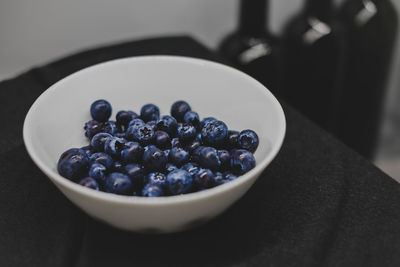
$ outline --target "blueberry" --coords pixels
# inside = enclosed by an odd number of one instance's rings
[[[177,147],[182,147],[182,145],[179,139],[180,138],[173,138],[171,141],[171,146],[172,148]]]
[[[171,114],[178,122],[182,122],[184,118],[184,115],[189,111],[191,111],[191,108],[187,102],[180,100],[182,101],[176,101],[171,107]]]
[[[173,147],[175,148],[172,148],[169,154],[169,161],[177,166],[181,166],[190,160],[190,153],[187,151],[181,148]]]
[[[213,185],[216,186],[226,183],[237,178],[237,176],[233,174],[228,172],[224,173],[216,172],[213,181]]]
[[[121,161],[124,163],[130,163],[139,162],[142,158],[143,153],[144,149],[143,148],[139,143],[135,142],[127,142],[126,144],[125,142],[125,147],[121,152]]]
[[[154,133],[154,144],[158,147],[162,149],[171,147],[171,139],[168,133],[167,133],[163,131],[159,131],[159,130]]]
[[[90,177],[87,177],[79,181],[79,184],[85,187],[96,190],[99,190],[99,185],[96,181],[96,180]]]
[[[239,177],[234,174],[229,172],[226,172],[222,175],[224,175],[224,179],[228,181],[231,181],[237,178],[237,177]]]
[[[226,142],[226,148],[230,150],[235,148],[239,148],[238,141],[239,133],[240,132],[236,131],[229,130],[227,135]]]
[[[79,149],[83,149],[81,150],[85,151],[86,154],[89,158],[94,152],[93,148],[89,145],[87,146],[82,147]]]
[[[89,161],[90,164],[98,163],[103,165],[104,166],[109,170],[112,168],[113,164],[113,160],[110,155],[107,154],[102,152],[97,152],[99,153],[95,153],[90,156]]]
[[[106,192],[113,193],[121,195],[131,195],[133,191],[133,186],[131,181],[127,175],[126,175],[122,173],[115,172],[111,173],[106,177],[104,187]]]
[[[121,152],[125,147],[126,140],[121,138],[116,137],[112,137],[112,138],[107,139],[104,145],[104,151],[108,154],[115,158],[120,158],[121,154]]]
[[[215,148],[211,147],[204,147],[200,150],[199,155],[197,162],[204,168],[214,170],[214,171],[219,169],[221,165],[221,162],[218,156],[217,150]]]
[[[134,133],[137,129],[138,128],[145,125],[145,124],[142,120],[137,118],[137,119],[132,120],[129,124],[127,129],[125,133],[125,138],[128,140],[133,140],[134,137],[133,136]]]
[[[96,179],[98,181],[104,181],[105,177],[106,168],[104,165],[97,163],[95,163],[91,165],[89,169],[89,177]]]
[[[64,152],[60,157],[57,166],[58,171],[60,175],[68,179],[73,180],[80,178],[86,174],[88,165],[88,157],[85,151],[81,149],[76,148],[72,148]]]
[[[156,122],[159,118],[160,112],[158,107],[156,105],[152,104],[146,104],[141,108],[140,115],[141,119],[146,122],[155,120]]]
[[[150,145],[145,147],[142,159],[144,167],[149,171],[160,171],[164,169],[167,162],[167,158],[163,151],[162,151],[153,145]]]
[[[184,170],[180,169],[168,173],[167,178],[166,186],[168,190],[171,195],[175,195],[187,193],[191,191],[193,186],[193,179],[190,173]]]
[[[200,169],[194,177],[194,183],[196,187],[200,189],[213,187],[212,186],[214,181],[214,174],[211,170],[207,169]]]
[[[200,129],[202,129],[205,125],[207,122],[212,121],[216,121],[217,119],[213,117],[207,117],[203,119],[200,123]]]
[[[87,122],[86,122],[84,126],[85,134],[85,136],[89,138],[90,139],[95,135],[98,133],[100,133],[102,131],[102,127],[103,127],[102,123],[95,120],[91,120]]]
[[[225,179],[224,175],[220,172],[216,172],[213,178],[213,186],[217,186],[225,183],[229,181]]]
[[[77,148],[71,148],[67,150],[62,153],[59,160],[61,160],[66,159],[74,155],[81,154],[85,154],[87,153],[83,150],[85,149]]]
[[[188,162],[190,163],[187,163],[180,168],[187,171],[194,177],[199,172],[200,168],[198,164],[192,162]]]
[[[137,127],[144,125],[145,125],[145,122],[139,118],[138,118],[131,120],[128,125],[128,128],[132,126]]]
[[[158,185],[162,187],[164,187],[166,183],[166,178],[164,174],[159,172],[152,172],[147,175],[145,183],[150,184],[154,184]]]
[[[114,136],[120,138],[124,138],[125,140],[126,136],[126,133],[124,132],[118,132],[114,134]]]
[[[157,122],[155,120],[149,121],[145,124],[151,127],[155,132],[156,130],[156,126]]]
[[[165,168],[167,173],[171,172],[178,169],[179,168],[171,163],[167,163]]]
[[[217,153],[219,159],[221,163],[221,165],[220,169],[223,170],[227,170],[230,166],[230,153],[226,150],[218,150]]]
[[[258,136],[254,131],[250,130],[245,130],[239,133],[238,142],[239,147],[247,150],[253,153],[255,152],[259,144],[259,140]]]
[[[164,153],[167,158],[168,159],[170,151],[170,149],[165,149],[167,150],[163,150]]]
[[[247,172],[253,168],[255,167],[255,159],[252,153],[246,150],[242,149],[235,149],[231,151],[231,169],[233,173],[241,175]]]
[[[190,124],[198,128],[200,124],[200,119],[198,113],[197,113],[193,111],[188,111],[184,116],[183,122],[189,124]]]
[[[130,122],[131,121],[134,119],[138,118],[138,115],[134,112],[129,110],[129,111],[122,110],[118,112],[116,116],[116,122],[117,126],[123,130],[127,129]]]
[[[90,111],[91,115],[93,119],[99,121],[99,122],[103,122],[107,121],[110,117],[112,112],[112,108],[109,102],[105,101],[107,100],[99,99],[101,100],[97,100],[91,104]]]
[[[134,185],[140,186],[141,185],[144,183],[145,175],[145,170],[143,166],[139,164],[135,163],[131,163],[133,164],[127,164],[124,168],[124,173],[128,175],[129,179],[130,178]]]
[[[138,162],[142,159],[143,153],[143,148],[139,143],[135,142],[126,142],[125,145],[124,149],[121,152],[121,160],[123,163]]]
[[[107,133],[99,133],[95,135],[94,135],[91,141],[91,145],[95,151],[101,152],[104,151],[104,145],[108,138],[109,140],[113,136]]]
[[[200,142],[201,145],[202,143],[201,132],[198,132],[195,138],[196,141]]]
[[[119,161],[114,161],[111,168],[113,172],[123,172],[124,170],[124,165]]]
[[[223,121],[212,120],[207,122],[201,130],[201,135],[203,143],[209,145],[216,146],[220,145],[224,142],[227,135],[228,130],[226,125]]]
[[[200,162],[200,157],[201,151],[206,147],[202,146],[200,146],[193,151],[192,152],[191,159],[195,162]]]
[[[178,127],[176,119],[173,117],[168,115],[164,115],[158,120],[156,125],[156,129],[159,130],[167,132],[170,136],[174,136],[176,133],[177,125]]]
[[[144,124],[142,125],[135,125],[129,126],[125,133],[125,139],[129,140],[133,140],[134,138],[134,133],[138,128],[139,127],[143,126]]]
[[[164,192],[160,185],[154,184],[148,184],[143,188],[142,192],[142,196],[147,197],[157,197],[164,196]]]
[[[177,129],[177,135],[180,141],[184,142],[188,142],[194,139],[196,135],[196,130],[194,126],[189,124],[183,123],[179,123]]]
[[[115,121],[108,121],[104,123],[102,128],[102,132],[112,134],[110,135],[115,135],[117,133],[118,129],[117,125],[116,125]]]
[[[126,136],[128,140],[132,140],[138,142],[143,145],[145,145],[149,144],[153,141],[154,135],[154,131],[150,126],[146,125],[140,125],[142,126],[134,127],[133,128],[133,132],[131,133],[130,131],[131,127],[128,128]]]
[[[196,149],[201,146],[201,143],[197,140],[196,139],[188,143],[185,147],[185,149],[191,153],[192,152]]]

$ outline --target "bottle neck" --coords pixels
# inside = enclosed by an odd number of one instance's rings
[[[266,29],[265,25],[266,23],[269,5],[267,0],[240,0],[239,23],[239,32],[243,34],[254,35],[261,35],[265,33]]]
[[[330,22],[333,17],[333,1],[331,0],[307,0],[305,8],[305,12],[307,16],[312,16],[324,22]]]

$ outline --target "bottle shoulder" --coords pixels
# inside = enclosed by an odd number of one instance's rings
[[[244,50],[248,48],[262,44],[267,45],[271,47],[277,46],[279,42],[278,38],[268,33],[260,35],[253,36],[245,34],[238,32],[233,32],[223,39],[220,45],[220,50],[229,50],[227,51],[235,50],[239,51]]]
[[[392,30],[397,29],[399,21],[396,9],[392,2],[388,0],[382,0],[378,1],[374,0],[347,0],[342,6],[339,10],[338,16],[342,22],[346,25],[347,28],[357,28],[369,27],[372,23],[375,26],[377,26],[389,23],[391,24]]]
[[[327,22],[322,21],[314,17],[301,15],[293,19],[285,26],[284,31],[284,38],[287,42],[291,42],[303,44],[304,46],[313,45],[316,43],[322,42],[326,40],[338,39],[342,39],[344,32],[342,25],[335,20]]]
[[[276,37],[268,34],[253,36],[243,34],[236,32],[227,36],[221,43],[218,49],[221,54],[225,57],[231,60],[233,63],[241,65],[247,65],[259,59],[267,57],[274,57],[275,55],[280,53],[280,40]]]

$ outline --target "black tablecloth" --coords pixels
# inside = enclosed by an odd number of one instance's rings
[[[219,57],[191,38],[183,37],[170,37],[121,44],[80,53],[41,67],[33,69],[15,78],[0,83],[0,113],[5,121],[0,128],[0,266],[216,266],[400,266],[400,188],[399,184],[325,132],[320,129],[285,104],[284,108],[287,119],[287,134],[281,152],[243,199],[221,216],[200,228],[182,233],[166,235],[142,235],[120,231],[89,218],[69,202],[35,166],[26,153],[22,139],[22,128],[24,116],[32,103],[46,88],[63,77],[82,68],[111,59],[144,54],[172,54],[190,56],[222,61]]]

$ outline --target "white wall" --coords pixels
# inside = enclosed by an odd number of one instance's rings
[[[236,8],[237,0],[90,0],[0,0],[0,79],[20,72],[28,68],[71,53],[94,46],[130,39],[135,39],[150,36],[177,34],[191,34],[210,47],[215,47],[222,36],[235,27]],[[283,21],[302,4],[302,0],[292,0],[288,1],[276,0],[272,3],[273,11],[271,15],[272,29],[278,31]]]

